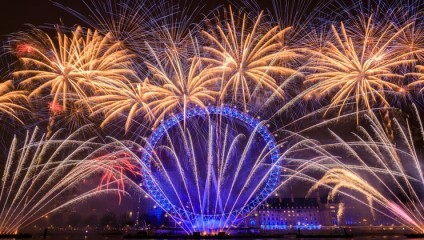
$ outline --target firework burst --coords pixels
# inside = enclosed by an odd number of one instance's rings
[[[143,115],[143,117],[149,121],[153,121],[154,117],[146,100],[145,94],[146,90],[145,84],[141,83],[121,83],[118,85],[113,87],[110,85],[105,93],[101,95],[92,97],[88,100],[93,106],[93,111],[92,115],[102,114],[106,115],[101,125],[102,128],[115,119],[125,117],[125,131],[127,132],[137,116]]]
[[[91,161],[96,161],[95,165],[99,165],[102,169],[102,174],[100,182],[98,186],[98,190],[107,189],[105,190],[113,189],[117,189],[122,190],[118,194],[119,199],[119,203],[121,203],[123,193],[125,192],[126,184],[130,176],[135,177],[140,176],[140,165],[136,161],[137,157],[123,145],[116,144],[115,149],[111,150],[113,151],[108,150],[109,152],[98,157],[92,159]]]
[[[23,124],[22,120],[19,118],[18,111],[29,111],[24,105],[27,101],[27,92],[19,90],[14,90],[14,85],[12,80],[8,80],[0,84],[0,112],[9,116],[17,120]]]
[[[64,127],[72,132],[85,125],[93,124],[90,118],[90,113],[85,103],[81,101],[68,101],[68,107],[65,112],[60,105],[52,106],[51,104],[50,111],[57,113],[52,113],[58,118],[57,125],[63,127]]]
[[[147,51],[144,43],[145,39],[149,37],[151,28],[156,19],[150,15],[152,11],[162,3],[160,3],[153,5],[144,0],[122,0],[118,1],[110,0],[103,1],[99,0],[94,0],[92,1],[84,2],[90,14],[83,14],[75,10],[58,3],[54,4],[69,12],[100,32],[104,35],[108,35],[115,41],[120,43],[133,52],[137,52],[141,55]]]
[[[135,171],[135,162],[129,160],[129,155],[122,156],[123,148],[118,144],[111,143],[111,145],[95,143],[94,138],[84,141],[78,140],[80,134],[85,128],[81,128],[63,140],[55,138],[60,133],[54,134],[48,141],[39,141],[42,137],[37,128],[32,134],[28,133],[21,147],[16,136],[12,143],[5,165],[0,184],[0,234],[8,234],[15,233],[20,229],[53,212],[86,199],[108,193],[126,194],[124,187],[124,182],[132,182],[123,173],[127,171]],[[100,173],[104,176],[98,185],[90,183],[89,179],[96,179]],[[75,188],[84,186],[83,191],[76,195],[68,196]],[[107,157],[100,158],[96,157],[104,153],[106,149],[111,151]]]
[[[351,156],[359,164],[344,164],[340,162],[329,169],[321,179],[314,184],[310,192],[322,186],[330,187],[329,197],[333,199],[339,192],[369,206],[374,213],[378,212],[396,221],[404,224],[412,230],[419,232],[424,232],[424,207],[422,203],[422,194],[424,179],[422,161],[415,142],[411,126],[408,121],[405,128],[396,119],[393,120],[396,131],[395,139],[396,145],[392,144],[392,139],[384,130],[383,125],[370,117],[371,129],[367,130],[361,127],[360,131],[363,136],[355,135],[358,141],[347,142],[337,135],[333,134],[338,141],[337,146],[347,154],[343,156]],[[411,121],[417,121],[421,137],[424,137],[423,127],[420,117]],[[366,201],[362,200],[348,190],[356,192],[366,197]]]
[[[126,76],[133,74],[131,67],[131,55],[120,48],[120,44],[111,42],[109,35],[103,36],[96,31],[89,30],[85,31],[80,27],[78,27],[72,32],[71,36],[58,32],[56,41],[48,35],[40,30],[35,30],[30,34],[24,34],[24,36],[19,36],[19,42],[26,41],[24,49],[22,43],[18,44],[17,51],[19,58],[23,65],[23,69],[15,71],[13,75],[18,78],[22,78],[20,85],[33,89],[29,97],[42,94],[49,90],[53,104],[60,103],[65,111],[67,107],[67,97],[71,94],[78,96],[81,99],[85,99],[97,89],[103,87],[105,82],[109,82],[126,80]]]
[[[283,91],[279,86],[277,76],[296,74],[296,70],[286,66],[288,61],[300,57],[294,50],[287,47],[284,43],[284,36],[290,29],[290,27],[281,30],[278,26],[268,28],[262,21],[263,12],[252,22],[246,14],[237,17],[230,7],[228,18],[223,22],[217,18],[215,31],[202,31],[208,43],[203,48],[205,55],[201,60],[214,66],[207,74],[215,76],[222,76],[220,98],[221,102],[225,102],[230,92],[232,95],[232,102],[240,101],[246,111],[247,105],[256,91],[263,89],[276,94],[281,97],[283,96]]]
[[[178,53],[169,49],[166,49],[167,60],[165,65],[156,57],[157,61],[155,64],[147,62],[148,69],[152,77],[152,81],[147,80],[145,85],[146,91],[144,94],[147,100],[151,110],[156,119],[155,126],[167,115],[174,113],[179,110],[185,113],[190,105],[199,106],[204,108],[209,103],[214,101],[215,97],[218,93],[214,88],[214,84],[220,79],[216,76],[212,77],[208,74],[211,69],[207,66],[203,66],[199,57],[195,56],[187,60],[182,58]],[[152,53],[156,56],[156,53],[152,49]]]
[[[339,106],[339,116],[344,107],[348,107],[347,103],[353,102],[357,113],[363,108],[371,112],[372,107],[378,104],[385,106],[389,105],[385,95],[385,91],[392,90],[398,90],[400,87],[396,84],[389,81],[391,79],[402,79],[403,75],[396,73],[394,69],[403,65],[414,63],[415,60],[407,58],[411,53],[409,52],[395,51],[394,41],[409,25],[397,30],[390,25],[380,26],[372,17],[361,19],[359,25],[360,29],[350,26],[346,27],[342,22],[339,29],[332,25],[334,40],[326,43],[325,47],[320,51],[310,50],[313,56],[311,62],[306,68],[311,72],[307,77],[305,83],[311,82],[316,84],[309,91],[323,96],[327,95],[331,95],[331,102],[330,107]]]

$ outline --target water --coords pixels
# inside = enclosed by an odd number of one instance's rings
[[[123,240],[122,236],[90,236],[60,235],[55,236],[48,236],[45,240]],[[388,240],[403,240],[409,238],[400,235],[398,236],[362,236],[351,238],[357,240],[377,240],[381,239]],[[265,238],[269,240],[286,239],[298,239],[294,236],[287,236],[283,238]],[[323,240],[327,238],[300,238],[306,240],[306,239]],[[42,240],[44,238],[41,236],[34,236],[32,239]],[[331,238],[334,240],[346,240],[346,238]],[[254,240],[260,240],[264,238],[248,238]],[[231,240],[240,240],[241,238],[228,239]],[[150,240],[147,238],[143,238],[139,240]],[[20,240],[18,239],[6,239],[9,240]],[[178,240],[180,239],[172,238],[174,240]],[[410,237],[409,240],[415,240]],[[0,240],[4,240],[1,237]],[[422,240],[423,238],[419,238]]]

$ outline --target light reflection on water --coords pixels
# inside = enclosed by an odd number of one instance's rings
[[[58,236],[49,236],[44,240],[123,240],[122,236],[71,236],[62,235]],[[377,240],[381,239],[388,240],[404,240],[408,238],[401,236],[361,236],[355,237],[350,239],[359,240]],[[287,236],[283,238],[265,238],[271,240],[288,239],[299,239],[294,236]],[[45,239],[41,236],[35,236],[29,239],[43,240]],[[324,240],[328,238],[300,238],[306,240],[310,239],[317,240]],[[249,240],[260,240],[265,239],[263,238],[249,238]],[[346,240],[346,238],[330,238],[336,240]],[[0,238],[0,240],[23,240],[21,239],[6,239]],[[243,238],[236,238],[232,239],[230,238],[227,240],[239,240]],[[147,238],[141,238],[138,240],[150,240]],[[184,240],[182,239],[172,238],[170,239],[175,240]],[[409,240],[415,240],[410,237]],[[132,240],[137,240],[136,238]],[[165,239],[167,238],[162,238]]]

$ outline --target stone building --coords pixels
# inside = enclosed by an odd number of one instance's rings
[[[328,202],[326,198],[292,198],[271,198],[269,199],[255,210],[251,215],[244,220],[243,227],[259,228],[262,230],[277,230],[304,229],[313,230],[320,229],[324,226],[333,226],[339,224],[337,220],[338,203]]]

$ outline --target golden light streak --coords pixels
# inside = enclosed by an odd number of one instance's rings
[[[12,142],[1,176],[0,189],[0,234],[8,234],[16,232],[21,229],[55,211],[95,196],[111,193],[116,193],[120,196],[126,193],[124,183],[131,183],[133,187],[138,185],[126,176],[124,172],[139,173],[139,165],[134,161],[135,157],[127,155],[122,158],[122,152],[128,152],[127,148],[119,143],[112,142],[108,144],[97,143],[94,138],[83,140],[77,140],[86,128],[81,128],[70,135],[65,139],[58,139],[54,136],[46,141],[42,141],[42,135],[37,127],[32,133],[27,133],[25,140],[21,142],[15,137]],[[107,177],[100,180],[100,185],[87,180],[100,178],[99,173]],[[75,188],[81,188],[78,194],[74,194]]]
[[[210,76],[222,76],[220,94],[220,100],[223,104],[231,93],[233,103],[240,101],[246,112],[248,102],[252,99],[255,89],[262,89],[269,90],[281,97],[284,95],[283,91],[279,86],[278,78],[284,75],[296,74],[296,70],[286,66],[287,62],[300,56],[293,50],[284,45],[284,36],[292,28],[281,29],[277,26],[270,28],[266,27],[262,22],[263,13],[261,12],[255,21],[249,21],[247,15],[243,14],[240,21],[237,18],[230,7],[229,16],[223,23],[218,18],[214,23],[216,31],[210,30],[204,30],[203,34],[208,42],[203,48],[204,54],[201,60],[214,65],[208,73]]]
[[[403,65],[414,63],[416,60],[408,58],[412,52],[397,51],[394,41],[409,25],[399,29],[395,29],[390,25],[380,26],[370,17],[367,19],[361,19],[360,23],[363,33],[359,33],[360,29],[348,27],[342,22],[339,29],[332,25],[332,29],[334,37],[334,41],[328,41],[321,51],[309,50],[305,50],[312,54],[312,58],[309,64],[304,68],[311,72],[306,78],[305,83],[311,82],[315,84],[309,91],[312,93],[330,95],[331,99],[330,108],[340,104],[338,114],[339,116],[348,103],[353,102],[357,113],[363,108],[370,112],[375,105],[389,106],[385,92],[389,90],[397,90],[401,87],[389,80],[396,79],[403,79],[403,75],[395,72],[394,69]]]
[[[162,119],[167,115],[181,111],[185,113],[189,106],[193,106],[206,107],[207,104],[214,102],[217,92],[214,88],[214,84],[218,81],[218,77],[212,77],[207,74],[211,69],[207,66],[203,66],[199,57],[195,56],[187,60],[181,58],[178,52],[166,49],[166,55],[167,59],[164,65],[153,50],[152,51],[158,62],[154,63],[146,62],[149,72],[153,75],[151,79],[145,81],[145,91],[144,96],[152,112],[156,119],[154,125],[157,126]]]
[[[422,200],[421,188],[424,184],[423,165],[418,152],[419,145],[414,138],[418,136],[424,137],[424,131],[421,119],[417,110],[414,105],[418,129],[406,122],[403,126],[397,119],[392,120],[396,129],[394,141],[385,131],[383,125],[372,116],[367,119],[371,121],[370,130],[360,127],[360,134],[355,134],[356,140],[347,142],[332,132],[332,134],[338,141],[330,147],[343,151],[344,161],[326,169],[323,177],[314,183],[308,194],[322,186],[329,188],[329,198],[334,198],[337,194],[342,194],[369,206],[373,214],[377,212],[386,216],[397,222],[402,223],[415,232],[424,232],[424,207]],[[365,197],[366,201],[360,200],[355,193]],[[353,164],[348,165],[343,163],[348,161]],[[353,194],[346,190],[354,191]],[[418,132],[412,133],[413,129]]]
[[[126,50],[122,49],[119,42],[112,42],[109,33],[105,36],[100,35],[97,31],[85,30],[78,26],[69,36],[58,31],[56,38],[52,38],[46,33],[36,29],[32,34],[28,34],[22,37],[25,41],[26,39],[31,46],[31,52],[23,54],[19,57],[23,69],[13,72],[13,75],[18,78],[22,78],[21,85],[32,90],[30,97],[44,94],[50,92],[53,104],[61,104],[64,111],[67,107],[68,95],[70,94],[84,100],[99,88],[101,88],[107,83],[126,80],[128,76],[133,74],[131,67],[131,55]]]
[[[105,118],[100,126],[104,127],[113,120],[124,116],[126,118],[125,123],[125,131],[127,132],[133,122],[139,122],[134,119],[137,117],[144,117],[144,119],[141,118],[140,122],[143,122],[145,118],[148,121],[153,121],[154,117],[146,100],[145,94],[146,90],[145,84],[141,83],[120,83],[115,86],[109,86],[103,94],[89,98],[89,102],[93,105],[93,111],[92,115],[104,114]]]
[[[12,80],[7,80],[7,81],[0,83],[0,112],[9,116],[15,119],[21,123],[24,124],[20,118],[18,112],[21,111],[30,111],[23,105],[28,102],[27,95],[26,91],[19,90],[15,90],[14,85]]]
[[[424,89],[424,66],[422,65],[417,65],[416,68],[417,71],[412,73],[407,74],[410,75],[416,78],[415,80],[410,83],[409,83],[407,87],[411,89],[415,89],[419,90],[420,93],[422,93]],[[406,92],[406,90],[402,88],[402,92]]]

